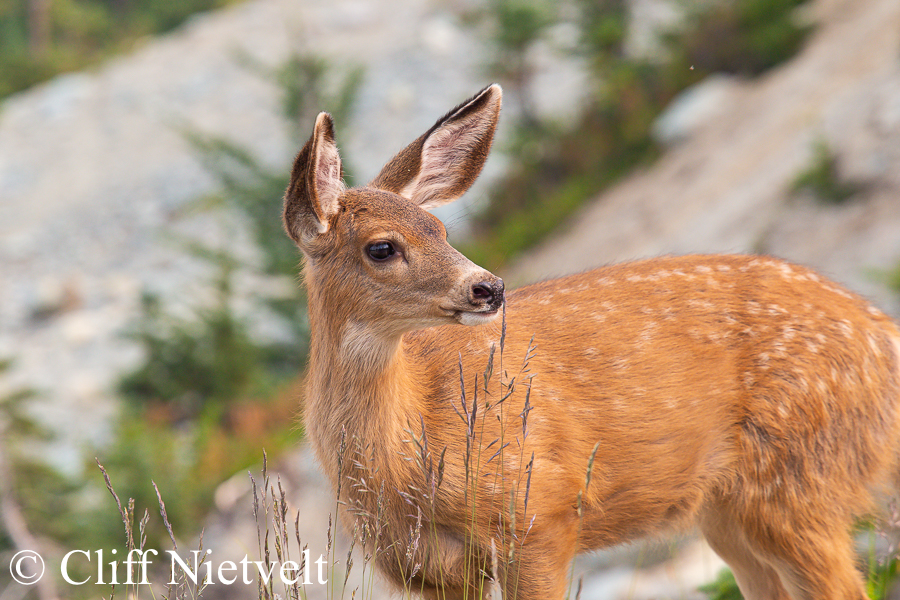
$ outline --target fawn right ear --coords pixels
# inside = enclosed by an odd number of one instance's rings
[[[453,109],[424,134],[395,156],[369,185],[375,188],[389,191],[408,198],[426,211],[457,199],[474,183],[486,161],[493,141],[501,107],[502,92],[499,85],[493,84]]]
[[[286,232],[303,250],[315,236],[328,232],[331,218],[338,212],[340,195],[344,192],[345,188],[342,178],[342,164],[335,142],[332,117],[323,111],[317,117],[313,134],[295,159],[290,181],[284,199],[283,221]]]

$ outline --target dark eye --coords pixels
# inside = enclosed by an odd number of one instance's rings
[[[367,252],[370,258],[376,261],[384,261],[393,256],[396,252],[394,245],[390,242],[384,241],[378,241],[370,244],[367,248]]]

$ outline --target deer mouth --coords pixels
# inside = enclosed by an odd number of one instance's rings
[[[451,317],[459,323],[463,325],[471,326],[489,323],[495,319],[499,313],[499,307],[487,307],[479,310],[458,310],[452,311]]]

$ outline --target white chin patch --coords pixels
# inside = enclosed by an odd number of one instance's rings
[[[489,313],[463,312],[458,313],[458,321],[462,324],[468,326],[480,325],[493,321],[498,315],[500,311]]]

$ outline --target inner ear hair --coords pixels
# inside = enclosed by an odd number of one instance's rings
[[[388,162],[370,186],[396,193],[411,199],[425,209],[430,209],[452,201],[461,196],[476,180],[487,159],[495,133],[502,101],[502,91],[499,85],[493,84],[453,109],[440,119],[424,134]]]
[[[342,177],[342,164],[335,142],[332,118],[325,112],[318,114],[312,135],[295,160],[291,175],[291,179],[285,195],[283,217],[285,229],[289,235],[305,252],[309,242],[316,236],[327,232],[330,220],[339,211],[339,199],[346,189]]]

